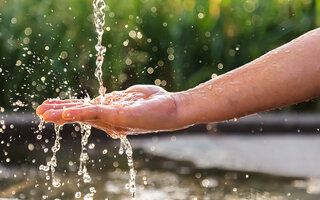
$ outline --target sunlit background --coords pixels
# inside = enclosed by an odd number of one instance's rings
[[[272,49],[287,42],[300,35],[320,25],[320,4],[314,0],[272,0],[268,1],[254,0],[121,0],[114,1],[107,0],[106,15],[106,25],[103,43],[107,48],[105,62],[103,68],[103,79],[108,91],[124,89],[135,84],[152,84],[159,85],[170,91],[178,91],[188,89],[215,76],[227,72],[255,59]],[[0,0],[0,106],[10,111],[15,110],[35,109],[45,98],[54,97],[66,98],[73,97],[83,97],[87,94],[94,98],[98,93],[98,83],[94,77],[95,63],[95,51],[96,35],[93,23],[92,4],[91,0]],[[320,109],[319,101],[283,109],[292,110],[314,111]]]
[[[46,98],[82,98],[88,95],[95,98],[98,94],[98,82],[95,77],[96,32],[93,22],[92,0],[0,0],[0,198],[36,200],[43,199],[54,199],[73,200],[81,191],[82,197],[94,187],[96,200],[130,200],[130,193],[125,188],[129,178],[127,157],[118,154],[119,140],[111,140],[104,132],[93,128],[88,145],[89,160],[87,166],[93,181],[85,185],[77,174],[81,144],[80,125],[65,125],[61,133],[61,149],[57,154],[56,176],[61,179],[61,187],[53,188],[49,174],[39,170],[39,166],[50,160],[52,155],[51,148],[56,138],[52,124],[47,123],[42,133],[38,128],[39,120],[34,111]],[[316,0],[106,0],[106,22],[103,43],[107,48],[103,71],[104,84],[108,92],[125,89],[134,84],[151,84],[158,85],[169,91],[179,91],[191,88],[214,77],[241,66],[308,31],[320,26],[320,2]],[[254,115],[230,122],[203,124],[178,132],[156,133],[129,137],[134,151],[133,158],[136,171],[137,200],[239,200],[243,199],[280,200],[320,200],[320,194],[320,114],[320,98],[263,114]]]

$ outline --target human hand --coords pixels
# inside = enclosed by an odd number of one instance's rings
[[[135,85],[123,91],[117,91],[106,94],[102,105],[101,102],[101,98],[99,97],[93,100],[74,99],[64,100],[51,99],[44,102],[37,109],[37,115],[42,116],[44,121],[59,124],[78,122],[84,123],[103,130],[113,137],[115,138],[121,135],[134,134],[145,132],[164,130],[171,130],[183,127],[183,121],[181,117],[181,111],[179,104],[179,100],[174,93],[169,93],[160,87],[151,85]]]

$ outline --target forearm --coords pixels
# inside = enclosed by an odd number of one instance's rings
[[[218,77],[187,91],[178,93],[178,97],[180,104],[181,117],[186,124],[227,120],[258,112],[264,111],[296,103],[310,99],[320,95],[320,29],[318,28],[280,47],[241,67]]]

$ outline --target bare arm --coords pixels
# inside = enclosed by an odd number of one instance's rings
[[[177,98],[180,103],[181,115],[186,124],[227,120],[244,116],[250,114],[277,108],[311,99],[320,95],[320,27],[305,34],[294,40],[278,48],[273,50],[253,61],[243,66],[218,77],[187,91],[178,93]]]
[[[170,93],[157,86],[147,85],[139,85],[133,86],[124,91],[118,91],[107,94],[105,103],[101,104],[99,98],[91,101],[77,100],[46,100],[37,110],[37,114],[46,121],[64,124],[62,123],[82,122],[104,130],[115,138],[121,135],[162,130],[173,130],[185,127],[196,123],[222,121],[276,108],[308,100],[320,95],[320,27],[282,46],[239,68],[220,76],[189,90],[176,93]]]

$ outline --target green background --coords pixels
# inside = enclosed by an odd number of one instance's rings
[[[170,91],[181,91],[192,87],[211,78],[212,73],[219,75],[236,68],[264,54],[270,50],[289,41],[298,36],[320,25],[320,3],[315,0],[172,0],[107,0],[106,17],[106,27],[109,27],[103,38],[103,45],[108,46],[103,69],[104,84],[108,91],[124,89],[134,84],[158,84]],[[58,97],[63,98],[76,97],[81,98],[88,94],[93,97],[98,95],[98,83],[94,76],[95,64],[95,52],[96,34],[92,19],[92,1],[85,0],[0,0],[0,106],[7,110],[23,110],[34,109],[46,98]],[[283,111],[315,111],[320,110],[320,102],[315,100],[310,102],[284,108]],[[128,46],[123,45],[125,40],[129,41]],[[15,105],[20,104],[21,108]]]

